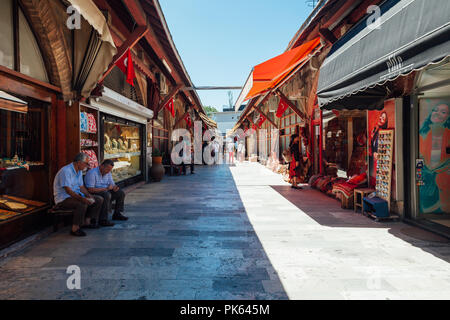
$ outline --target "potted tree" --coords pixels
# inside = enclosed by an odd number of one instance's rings
[[[153,181],[157,182],[161,181],[165,173],[165,170],[163,165],[162,164],[163,153],[161,153],[159,149],[155,148],[152,152],[152,166],[150,170],[150,175]]]

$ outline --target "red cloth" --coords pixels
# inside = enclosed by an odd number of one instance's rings
[[[190,126],[191,128],[192,124],[191,118],[189,114],[186,114],[185,118],[184,118],[189,128]]]
[[[257,125],[261,130],[261,128],[263,124],[266,120],[266,117],[262,114],[260,114],[260,117],[258,121]]]
[[[292,179],[294,177],[300,178],[301,176],[301,168],[299,168],[296,170],[295,171],[296,163],[295,159],[293,159],[293,160],[289,165],[289,177]]]
[[[126,81],[132,86],[134,86],[134,81],[133,81],[136,77],[133,64],[130,48],[128,50],[116,63],[116,65],[127,77]]]
[[[281,98],[280,100],[276,114],[276,117],[280,118],[289,107],[288,103],[283,99],[285,98]]]
[[[361,174],[349,180],[348,179],[348,183],[358,185],[362,183],[367,181],[367,175],[365,172]]]
[[[166,103],[165,108],[167,108],[170,112],[172,116],[172,117],[176,117],[175,116],[174,100],[173,98],[171,99]]]

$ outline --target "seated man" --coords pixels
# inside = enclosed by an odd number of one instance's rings
[[[54,182],[54,189],[55,209],[74,210],[72,228],[70,234],[74,236],[87,236],[80,228],[82,227],[90,228],[94,229],[99,227],[91,223],[91,219],[98,219],[103,202],[103,198],[90,194],[83,184],[83,176],[82,172],[89,166],[87,154],[80,153],[75,157],[74,162],[65,166],[56,174]],[[85,225],[82,225],[84,221]]]
[[[92,169],[86,174],[85,181],[88,191],[94,194],[101,196],[104,200],[98,223],[102,226],[113,226],[114,224],[108,221],[108,214],[111,210],[111,206],[112,200],[116,200],[115,209],[112,219],[115,220],[120,220],[124,221],[129,219],[127,217],[123,216],[125,193],[117,186],[115,184],[112,177],[111,172],[114,166],[114,162],[112,160],[106,159],[99,167]]]

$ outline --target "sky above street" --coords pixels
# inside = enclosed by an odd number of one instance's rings
[[[284,52],[292,38],[312,11],[306,0],[159,0],[176,47],[195,86],[243,86],[251,71],[252,67]],[[223,105],[228,105],[228,95],[227,90],[213,91],[197,91],[204,106],[215,106],[220,112]],[[233,105],[239,94],[241,90],[233,90]]]

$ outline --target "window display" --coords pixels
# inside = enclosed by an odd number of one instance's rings
[[[113,178],[116,183],[142,174],[142,170],[141,166],[142,162],[142,138],[140,125],[136,124],[131,124],[130,122],[120,123],[125,121],[106,119],[104,122],[104,127],[103,141],[104,153],[103,160],[112,159],[115,164],[112,173]]]
[[[48,174],[45,165],[46,158],[45,149],[45,144],[46,132],[44,124],[46,116],[43,108],[38,108],[39,104],[33,102],[26,113],[22,113],[2,110],[0,110],[0,222],[14,218],[23,214],[33,212],[38,209],[45,207],[48,198],[47,189]]]
[[[367,169],[367,152],[366,117],[362,117],[354,110],[353,114],[349,114],[345,116],[333,116],[328,119],[323,121],[323,142],[322,146],[323,150],[323,157],[325,168],[332,167],[338,169],[338,177],[347,178],[364,173]]]

